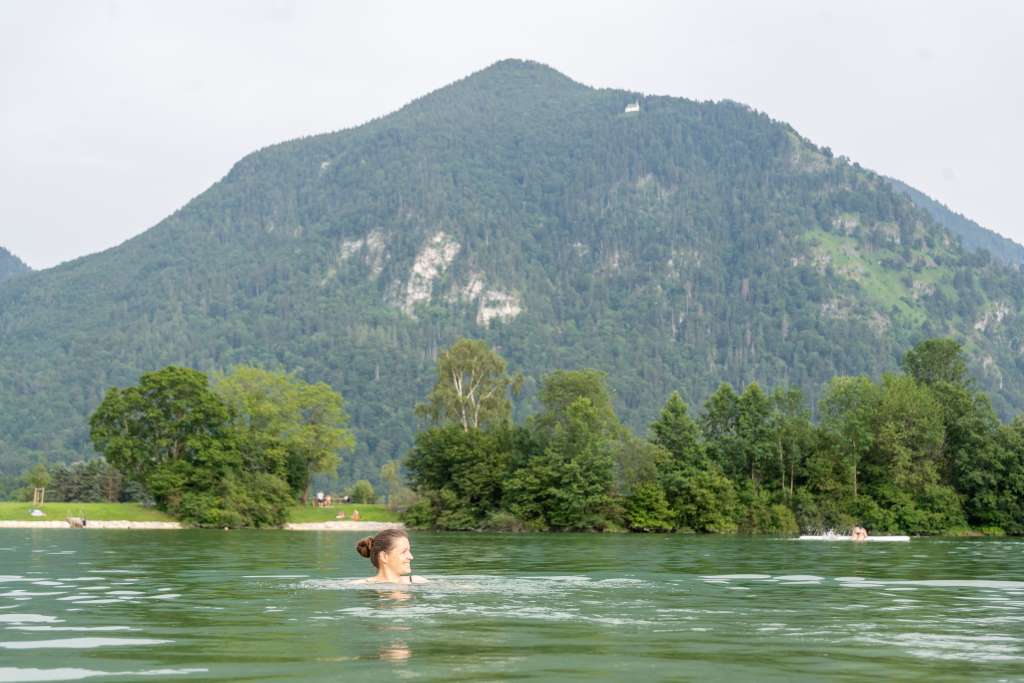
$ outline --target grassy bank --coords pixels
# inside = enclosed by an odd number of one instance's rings
[[[135,503],[46,503],[40,508],[46,513],[46,517],[32,517],[29,513],[34,506],[27,502],[0,501],[0,520],[32,521],[59,520],[74,516],[97,521],[176,521],[171,517],[153,508],[145,508]],[[345,520],[350,520],[353,512],[359,509],[361,521],[400,522],[397,514],[380,505],[337,504],[329,508],[296,505],[289,509],[288,521],[298,523],[334,521],[338,512],[345,512]]]
[[[315,508],[311,506],[294,506],[289,509],[289,522],[298,523],[323,522],[334,521],[339,512],[345,512],[345,520],[351,521],[353,512],[358,509],[361,521],[390,522],[400,522],[399,516],[383,505],[353,504],[335,504],[328,508]]]
[[[46,513],[46,517],[33,517],[29,513],[34,506],[28,502],[20,502],[0,501],[0,520],[33,521],[58,521],[70,517],[83,517],[88,520],[103,521],[176,521],[171,517],[153,508],[146,508],[136,503],[88,503],[74,502],[66,503],[60,502],[46,503],[39,508]]]

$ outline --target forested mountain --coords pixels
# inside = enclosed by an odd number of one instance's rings
[[[436,352],[461,336],[487,339],[526,378],[515,413],[533,412],[539,378],[551,369],[591,367],[606,371],[622,419],[642,434],[674,389],[698,405],[721,383],[798,386],[814,398],[832,375],[894,370],[900,355],[921,338],[951,335],[965,344],[977,380],[1005,416],[1023,407],[1024,277],[987,254],[970,252],[886,180],[805,140],[789,126],[735,102],[705,102],[586,87],[543,65],[509,59],[419,99],[398,111],[356,128],[277,144],[244,157],[217,184],[151,229],[115,248],[9,281],[0,291],[0,453],[9,474],[38,456],[70,461],[90,452],[87,419],[109,386],[135,384],[140,373],[174,363],[211,371],[244,362],[296,371],[304,380],[328,382],[345,396],[359,446],[341,465],[344,479],[375,478],[380,463],[405,454],[415,429],[414,406],[433,385]],[[640,112],[623,112],[635,100]]]
[[[1012,265],[1024,265],[1024,246],[983,227],[912,187],[896,179],[887,178],[897,191],[907,194],[915,204],[929,213],[934,220],[954,234],[960,237],[962,245],[966,248],[973,251],[984,249],[988,251],[994,256]]]
[[[12,277],[29,271],[31,269],[15,255],[0,245],[0,283]]]

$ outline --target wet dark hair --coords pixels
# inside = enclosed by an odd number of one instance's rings
[[[395,545],[398,539],[403,538],[409,539],[407,533],[402,529],[386,529],[371,537],[367,537],[359,541],[356,545],[356,549],[359,554],[364,557],[369,558],[374,567],[379,569],[378,557],[381,552],[390,552]]]

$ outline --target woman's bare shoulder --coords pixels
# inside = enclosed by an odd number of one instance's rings
[[[407,576],[402,578],[398,583],[403,584],[418,584],[429,583],[429,580],[421,576]],[[368,578],[350,580],[350,584],[357,585],[380,584],[388,582],[385,582],[380,580],[376,577],[370,577]]]

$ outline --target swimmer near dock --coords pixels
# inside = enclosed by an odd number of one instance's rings
[[[380,531],[390,529],[405,529],[404,524],[395,522],[351,521],[337,521],[294,523],[285,524],[283,528],[287,530],[310,531]]]
[[[910,542],[910,536],[902,535],[868,536],[861,538],[856,538],[852,535],[846,534],[838,534],[830,531],[822,534],[808,535],[802,535],[796,540],[807,541],[844,541],[867,542]]]

